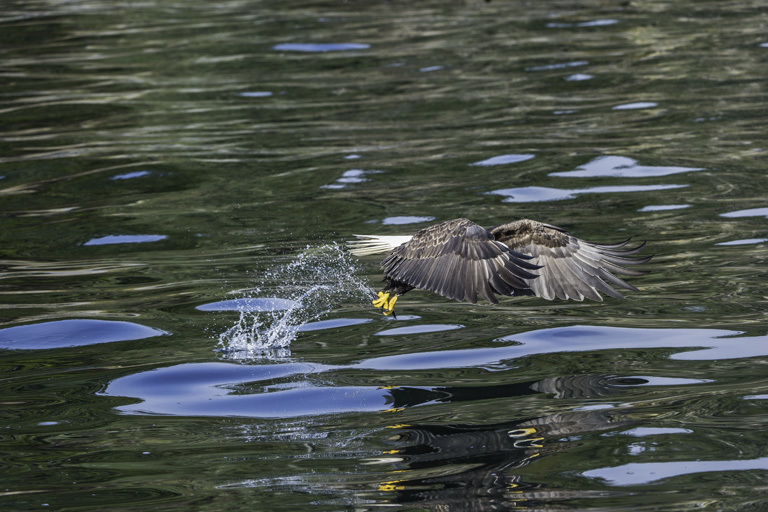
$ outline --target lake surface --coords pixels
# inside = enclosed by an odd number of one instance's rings
[[[764,2],[302,2],[240,1],[130,2],[6,1],[0,14],[0,338],[0,507],[4,510],[383,510],[487,511],[498,510],[764,510],[768,505],[768,369],[768,200],[766,120],[768,116],[768,10]],[[555,224],[595,243],[647,240],[653,260],[626,299],[581,303],[519,297],[470,306],[417,290],[399,299],[397,320],[370,306],[370,290],[381,282],[377,257],[355,258],[342,249],[353,234],[409,234],[431,223],[463,216],[487,227],[523,217]]]

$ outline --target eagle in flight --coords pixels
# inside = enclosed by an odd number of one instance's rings
[[[557,298],[581,301],[585,298],[602,301],[601,292],[615,298],[625,298],[613,287],[637,291],[635,287],[615,275],[640,276],[647,273],[626,267],[648,262],[652,257],[630,258],[645,246],[645,242],[633,248],[625,248],[629,241],[606,245],[589,243],[573,236],[561,228],[527,219],[519,220],[486,229],[464,218],[442,222],[422,229],[411,236],[354,235],[359,239],[348,242],[350,252],[359,256],[388,253],[382,262],[385,286],[372,303],[387,315],[392,314],[398,297],[413,289],[428,290],[454,300],[476,303],[479,296],[492,303],[499,303],[495,295],[514,296],[535,296],[550,300]]]

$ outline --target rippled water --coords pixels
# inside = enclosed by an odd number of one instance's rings
[[[768,420],[766,256],[766,66],[768,62],[768,10],[763,2],[288,2],[252,1],[120,2],[6,1],[0,14],[0,274],[1,508],[9,510],[188,510],[519,510],[764,510],[768,470],[764,430]],[[413,292],[399,299],[397,319],[381,316],[368,302],[380,279],[377,257],[355,258],[339,249],[354,234],[409,234],[429,223],[462,216],[488,226],[524,216],[555,224],[596,243],[646,239],[654,259],[625,301],[565,302],[509,298],[497,305],[456,303],[427,292]]]

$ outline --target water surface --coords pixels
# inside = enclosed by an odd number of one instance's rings
[[[9,510],[381,510],[382,506],[410,510],[763,510],[768,476],[764,435],[768,414],[766,275],[766,10],[762,2],[375,2],[58,2],[9,2],[0,18],[0,290],[1,508]],[[353,258],[338,245],[355,234],[409,234],[434,222],[465,216],[487,227],[529,216],[598,243],[646,239],[654,259],[625,301],[570,303],[511,297],[497,305],[456,303],[423,291],[401,297],[396,320],[374,311],[369,301],[380,280],[377,257]]]

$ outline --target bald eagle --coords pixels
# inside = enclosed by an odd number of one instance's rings
[[[550,300],[557,298],[581,301],[585,298],[602,301],[601,293],[620,299],[625,298],[614,287],[637,291],[635,287],[614,275],[639,276],[647,273],[625,267],[648,262],[651,258],[627,258],[637,253],[645,246],[645,242],[633,248],[625,248],[629,240],[609,245],[593,244],[577,238],[558,227],[527,219],[515,221],[486,229],[464,218],[442,222],[422,229],[411,236],[354,235],[359,239],[348,242],[350,252],[359,256],[388,253],[382,262],[385,286],[372,303],[387,315],[392,313],[398,297],[413,289],[428,290],[454,300],[476,303],[478,295],[492,303],[499,303],[495,295],[514,296],[535,296]]]

